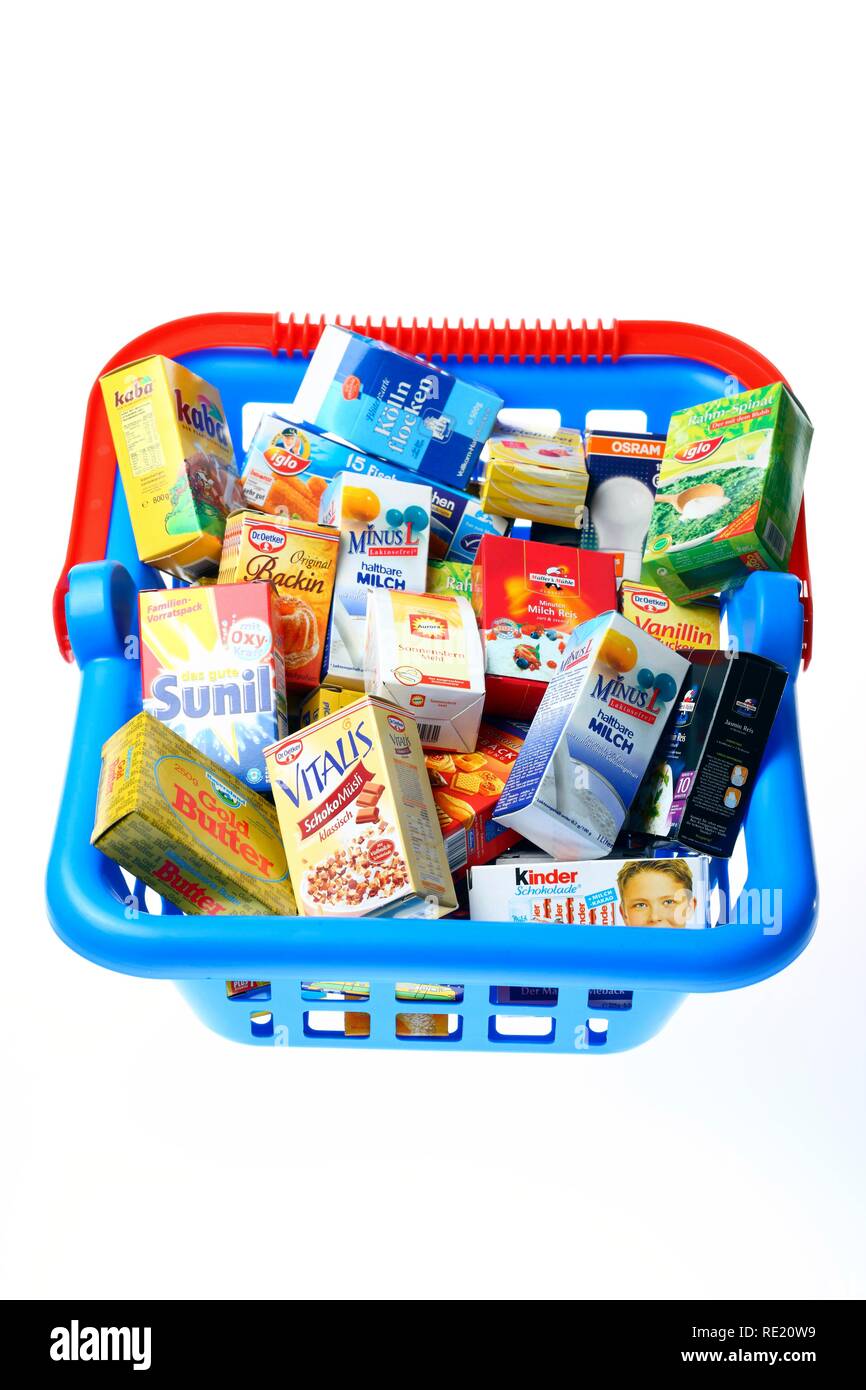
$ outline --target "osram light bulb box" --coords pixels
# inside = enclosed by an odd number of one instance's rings
[[[323,495],[320,507],[320,524],[337,528],[340,533],[339,552],[326,654],[321,679],[351,689],[364,690],[364,650],[367,601],[371,591],[421,592],[425,590],[429,539],[431,487],[384,478],[365,477],[362,482],[346,474],[338,474]]]
[[[281,622],[276,591],[265,582],[143,591],[139,595],[141,673],[143,708],[226,771],[257,791],[268,792],[264,748],[288,732]]]
[[[716,650],[720,644],[720,606],[718,598],[708,598],[682,605],[675,603],[659,589],[643,583],[623,580],[619,592],[619,608],[624,617],[646,632],[674,649],[690,649],[696,647]]]
[[[294,690],[318,686],[338,561],[339,531],[307,521],[289,521],[248,511],[232,514],[227,523],[219,574],[220,585],[264,580],[273,584],[279,597],[278,605],[287,687]]]
[[[266,751],[281,830],[300,914],[317,916],[444,916],[458,905],[435,810],[423,753],[414,720],[383,701],[365,696],[354,705],[314,723]]]
[[[709,859],[703,855],[674,858],[606,859],[597,861],[523,862],[516,860],[470,869],[468,882],[471,917],[475,920],[585,926],[619,926],[681,929],[709,927]]]
[[[475,462],[492,429],[504,401],[488,388],[472,385],[433,365],[403,353],[386,344],[334,325],[326,325],[293,403],[295,415],[342,438],[360,450],[430,479],[454,485],[471,478]]]
[[[571,634],[559,670],[550,683],[494,813],[495,818],[558,859],[595,859],[610,854],[689,668],[686,659],[646,634],[613,611],[582,624]]]
[[[230,435],[219,391],[180,364],[158,355],[132,362],[103,375],[100,384],[140,560],[190,581],[217,571],[227,515],[244,504]]]
[[[296,908],[275,810],[265,799],[251,793],[238,779],[184,741],[179,734],[144,711],[126,723],[103,746],[92,844],[185,912],[204,915],[259,914],[295,915]]]
[[[365,678],[367,692],[389,701],[412,714],[418,722],[418,732],[423,747],[473,754],[485,699],[484,667],[480,638],[471,606],[464,597],[379,591],[370,594],[367,607]]]
[[[548,683],[559,667],[571,631],[586,619],[616,607],[615,563],[612,556],[583,552],[577,548],[509,538],[485,537],[481,542],[471,576],[471,597],[482,639],[487,687],[487,712],[519,719],[530,718],[538,707]]]
[[[801,504],[807,460],[813,429],[803,407],[780,382],[676,412],[670,422],[644,554],[643,577],[660,588],[673,600],[682,602],[742,584],[752,570],[786,570]]]
[[[788,677],[784,668],[769,660],[744,651],[696,650],[689,653],[689,670],[655,756],[638,793],[629,818],[628,830],[648,835],[654,840],[668,840],[717,857],[730,857],[751,799],[763,755]]]

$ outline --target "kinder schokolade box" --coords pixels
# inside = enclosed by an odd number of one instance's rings
[[[331,324],[324,329],[296,397],[293,414],[387,462],[445,484],[460,484],[471,477],[474,464],[495,423],[503,400],[490,390],[456,378],[448,372],[382,343]]]
[[[294,689],[314,687],[319,681],[337,566],[339,533],[336,529],[304,521],[290,521],[246,511],[234,514],[228,519],[219,574],[219,584],[266,580],[273,583],[279,596],[280,621],[287,688]]]
[[[314,723],[266,751],[280,824],[299,910],[305,916],[442,916],[455,909],[457,902],[415,722],[384,701],[363,696],[355,705]]]
[[[244,504],[232,444],[219,393],[209,384],[179,364],[158,355],[124,365],[99,379],[140,560],[188,580],[217,572],[227,515]]]
[[[477,627],[469,601],[459,596],[383,592],[370,594],[367,611],[365,680],[368,693],[379,696],[410,712],[418,721],[418,731],[423,747],[473,753],[485,699],[483,656]]]
[[[116,732],[104,745],[92,844],[187,913],[211,915],[295,914],[295,904],[275,810],[263,798],[251,795],[241,782],[187,744],[178,734],[143,711]]]
[[[281,623],[276,592],[268,582],[142,591],[139,596],[141,667],[143,708],[220,766],[260,792],[268,792],[264,748],[288,732]]]
[[[672,415],[644,553],[644,576],[674,600],[683,602],[743,584],[751,570],[785,570],[788,564],[803,491],[804,478],[813,427],[798,401],[779,382],[680,411]]]

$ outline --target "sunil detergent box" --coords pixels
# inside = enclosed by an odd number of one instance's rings
[[[613,611],[582,624],[572,632],[558,672],[551,680],[494,814],[498,820],[559,859],[597,859],[609,854],[651,759],[689,666],[685,658],[653,639]]]
[[[287,732],[282,630],[276,592],[268,582],[142,591],[139,596],[142,692],[144,709],[225,770],[260,792],[268,791],[264,748]]]
[[[750,653],[700,649],[687,653],[690,665],[679,699],[672,712],[655,757],[642,784],[629,817],[629,830],[642,832],[656,840],[668,840],[721,858],[731,855],[753,791],[761,761],[787,680],[787,672],[774,662]]]
[[[291,521],[247,511],[233,514],[227,523],[219,575],[219,584],[255,581],[272,582],[277,592],[287,689],[316,687],[320,676],[337,566],[339,531],[308,521]]]
[[[456,898],[415,721],[383,701],[366,696],[353,705],[311,725],[270,748],[267,755],[278,815],[300,914],[316,916],[443,916],[456,907]]]
[[[571,631],[585,620],[616,606],[615,562],[611,556],[584,552],[576,548],[508,538],[484,537],[480,545],[471,578],[472,602],[482,639],[487,683],[487,712],[519,719],[530,718],[540,704],[545,688],[559,666]]]
[[[218,391],[181,365],[159,355],[129,363],[101,377],[100,383],[140,560],[185,579],[216,573],[227,515],[243,504],[231,438]]]
[[[370,476],[360,480],[344,473],[336,476],[321,499],[320,524],[337,528],[340,533],[339,554],[327,648],[322,674],[323,680],[351,689],[364,690],[364,650],[367,601],[371,591],[424,592],[429,540],[431,487]]]
[[[296,416],[349,442],[356,448],[426,478],[454,486],[470,479],[476,459],[494,424],[503,400],[487,388],[474,386],[438,368],[380,342],[337,326],[326,325],[293,404]]]
[[[251,794],[240,781],[190,745],[165,724],[142,711],[119,730],[104,744],[92,844],[185,912],[209,915],[296,914],[276,812],[266,800]]]
[[[742,584],[752,570],[786,570],[801,504],[812,426],[800,404],[780,382],[678,411],[671,418],[645,549],[643,578],[661,588],[672,600],[682,602]]]
[[[562,862],[512,859],[500,864],[471,868],[469,878],[470,911],[473,919],[501,922],[549,923],[580,926],[623,926],[684,929],[709,927],[709,859],[704,856],[684,856],[679,858],[581,861]]]
[[[367,691],[411,713],[417,721],[422,746],[472,754],[474,748],[485,700],[484,666],[480,638],[470,603],[464,597],[381,591],[371,593],[368,600],[365,654],[365,683]]]

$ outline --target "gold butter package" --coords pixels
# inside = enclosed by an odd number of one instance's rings
[[[151,715],[139,713],[107,740],[103,748],[92,844],[186,913],[210,915],[295,915],[296,910],[276,814],[270,804]]]

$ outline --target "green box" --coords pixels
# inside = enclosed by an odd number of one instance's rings
[[[743,584],[753,569],[786,571],[801,503],[805,472],[813,428],[802,406],[781,382],[679,411],[672,415],[645,549],[643,573],[648,583],[655,583],[672,601],[685,602]]]
[[[460,595],[471,601],[471,583],[472,565],[461,561],[443,560],[430,560],[428,564],[427,577],[427,592],[437,594]]]

